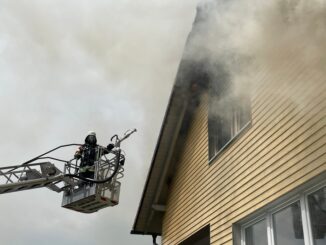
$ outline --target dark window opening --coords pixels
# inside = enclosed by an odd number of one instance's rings
[[[213,158],[235,138],[251,120],[251,111],[250,100],[246,86],[235,86],[230,80],[226,73],[221,72],[220,76],[215,78],[215,80],[210,82],[209,103],[208,133],[209,137],[209,159]]]
[[[206,226],[191,236],[184,241],[179,244],[180,245],[210,245],[210,229],[209,225],[207,226]]]

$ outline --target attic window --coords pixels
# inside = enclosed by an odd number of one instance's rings
[[[211,82],[210,94],[208,126],[209,142],[209,159],[211,160],[227,147],[245,129],[247,125],[250,125],[251,117],[250,101],[249,96],[240,89],[235,87],[230,81],[229,83],[227,76],[221,76],[217,81]]]

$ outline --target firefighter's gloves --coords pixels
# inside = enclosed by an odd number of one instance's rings
[[[75,152],[74,157],[74,158],[78,160],[79,159],[81,158],[82,154],[82,149],[80,146],[79,149]]]
[[[111,143],[107,145],[107,150],[110,151],[114,148],[114,144]]]
[[[78,160],[79,159],[81,158],[81,155],[76,153],[74,156],[74,158]]]

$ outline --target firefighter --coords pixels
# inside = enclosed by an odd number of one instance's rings
[[[85,141],[84,145],[80,146],[76,152],[74,156],[76,159],[80,159],[79,174],[79,176],[87,178],[94,179],[95,167],[95,162],[99,157],[109,153],[114,147],[114,144],[111,143],[106,146],[108,147],[101,147],[101,151],[99,153],[99,145],[98,147],[97,142],[96,133],[93,131],[89,131],[85,139]]]
[[[79,176],[87,178],[94,179],[94,174],[95,168],[94,164],[98,157],[98,153],[97,149],[98,149],[96,134],[94,131],[89,131],[85,139],[85,144],[79,147],[74,156],[75,156],[76,159],[80,159],[81,160],[79,168]],[[107,153],[109,152],[105,152],[105,154]]]

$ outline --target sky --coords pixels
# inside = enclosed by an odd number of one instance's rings
[[[46,189],[40,189],[0,195],[0,224],[1,244],[80,244],[122,244],[151,244],[151,237],[130,235],[133,224],[173,83],[183,51],[187,36],[191,29],[195,14],[198,0],[177,1],[139,0],[102,1],[98,0],[55,0],[0,0],[0,110],[1,114],[0,127],[0,167],[19,164],[61,144],[82,143],[88,130],[96,131],[99,144],[106,145],[114,134],[122,135],[128,129],[137,128],[138,132],[121,145],[126,154],[125,176],[122,180],[119,206],[104,209],[94,214],[82,214],[61,208],[61,195]],[[73,155],[75,147],[56,152],[54,156],[68,159]]]

